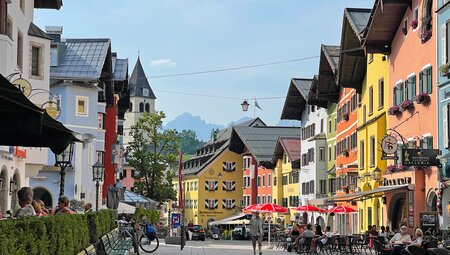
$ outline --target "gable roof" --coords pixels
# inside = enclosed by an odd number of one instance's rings
[[[282,119],[301,120],[301,116],[304,109],[307,103],[308,96],[312,83],[313,79],[306,79],[292,78],[290,84],[287,94],[284,106],[282,111],[281,118]]]
[[[67,39],[65,43],[65,49],[59,57],[59,61],[58,66],[52,66],[50,70],[52,79],[76,79],[94,81],[98,81],[102,74],[102,70],[105,63],[108,51],[110,51],[111,43],[110,39],[102,39]]]
[[[212,139],[206,143],[203,147],[197,150],[197,154],[187,161],[183,162],[182,174],[185,175],[196,174],[204,169],[224,152],[228,149],[230,139],[232,132],[233,126],[221,130],[216,134],[216,139]],[[256,118],[236,125],[234,126],[251,126],[256,125],[261,126],[265,126],[264,122],[260,118]]]
[[[289,158],[291,162],[299,160],[301,156],[301,141],[300,136],[296,136],[298,137],[279,137],[272,157],[272,165],[276,166],[277,160],[283,158],[283,154],[286,153]]]
[[[139,56],[137,60],[137,61],[129,80],[130,92],[130,96],[144,97],[144,95],[143,94],[143,89],[145,88],[149,90],[149,95],[145,97],[148,98],[152,99],[156,99],[156,97],[150,86],[150,85],[144,71]]]
[[[291,137],[300,135],[300,128],[296,127],[279,127],[267,126],[247,127],[237,126],[233,128],[230,140],[229,150],[241,154],[247,149],[257,161],[258,165],[262,165],[268,168],[272,168],[271,162],[275,147],[279,137],[284,137],[289,136]]]
[[[380,53],[389,54],[391,50],[391,45],[397,31],[402,21],[407,8],[411,6],[411,0],[394,0],[386,1],[376,0],[373,7],[368,21],[367,28],[364,32],[364,42],[363,44],[366,48],[367,52],[372,53]]]
[[[321,45],[321,52],[320,56],[318,77],[317,92],[317,99],[337,103],[339,98],[339,93],[340,87],[337,85],[336,80],[338,72],[339,64],[340,46]]]
[[[128,79],[127,75],[128,67],[128,59],[118,59],[114,57],[113,58],[113,65],[112,63],[113,68],[114,80],[119,81],[123,81]]]
[[[366,71],[366,58],[364,50],[362,46],[363,34],[371,13],[371,9],[349,8],[344,9],[343,21],[341,39],[341,47],[337,81],[338,85],[348,88],[355,88],[360,94],[362,87],[362,83],[365,77]]]
[[[323,100],[321,100],[318,96],[318,85],[319,81],[318,79],[318,75],[315,75],[312,82],[308,96],[307,103],[310,105],[316,105],[323,108],[327,108],[328,106],[328,105],[327,101]]]
[[[52,40],[53,38],[51,37],[32,22],[31,21],[29,27],[28,31],[28,35],[38,37],[45,39]]]

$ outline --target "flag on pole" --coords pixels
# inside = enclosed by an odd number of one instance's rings
[[[255,98],[255,107],[261,110],[263,109],[261,108]]]
[[[180,149],[179,158],[179,166],[178,173],[179,191],[179,197],[178,206],[180,209],[183,208],[183,202],[182,185],[182,152]]]

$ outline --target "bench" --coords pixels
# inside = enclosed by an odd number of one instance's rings
[[[121,237],[119,232],[118,229],[115,229],[101,237],[100,241],[102,250],[107,254],[119,255],[120,254],[126,254],[132,248],[133,244],[132,239],[130,238],[125,238],[125,239]]]
[[[77,254],[78,255],[95,255],[97,254],[96,249],[94,245],[90,245],[90,246],[84,249],[84,250]]]

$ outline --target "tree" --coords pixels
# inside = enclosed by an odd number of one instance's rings
[[[162,129],[162,125],[165,114],[161,111],[153,113],[144,112],[138,121],[136,125],[131,128],[130,134],[134,138],[127,148],[129,152],[128,164],[134,168],[135,188],[136,192],[159,202],[176,199],[176,193],[172,186],[172,180],[174,173],[167,168],[176,163],[179,149],[178,142],[178,135],[176,130]]]
[[[201,148],[204,144],[204,142],[200,141],[197,137],[197,135],[195,131],[191,130],[182,130],[182,132],[178,133],[178,137],[181,151],[185,154],[189,154],[191,155],[196,153],[197,149]]]

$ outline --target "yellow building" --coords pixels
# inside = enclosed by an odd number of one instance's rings
[[[231,135],[232,127],[230,127],[214,133],[211,140],[207,143],[190,159],[184,162],[182,167],[183,187],[183,196],[185,212],[184,217],[186,223],[191,222],[207,227],[207,223],[235,216],[237,218],[243,217],[242,209],[243,165],[243,160],[242,155],[233,152],[228,149]],[[239,126],[251,126],[255,125],[264,126],[266,125],[258,118],[256,119],[239,124]],[[174,187],[178,192],[178,178],[174,183]]]
[[[358,150],[359,174],[358,189],[363,192],[376,189],[381,183],[381,178],[386,169],[386,160],[381,159],[382,155],[380,148],[381,141],[386,132],[387,126],[387,118],[386,114],[389,104],[389,92],[388,88],[389,76],[389,63],[386,55],[380,54],[367,54],[367,68],[366,77],[362,87],[361,100],[358,110]],[[383,205],[380,197],[369,195],[365,200],[358,202],[360,232],[366,231],[369,225],[375,225],[379,226],[383,225]]]
[[[274,199],[273,203],[281,205],[288,208],[290,213],[284,215],[284,224],[291,224],[292,221],[295,221],[295,217],[299,214],[294,210],[299,204],[299,179],[300,157],[300,137],[280,137],[277,142],[271,164],[275,166],[273,172],[274,180],[274,184],[272,192],[272,196]],[[280,220],[283,216],[283,215],[279,215]]]

